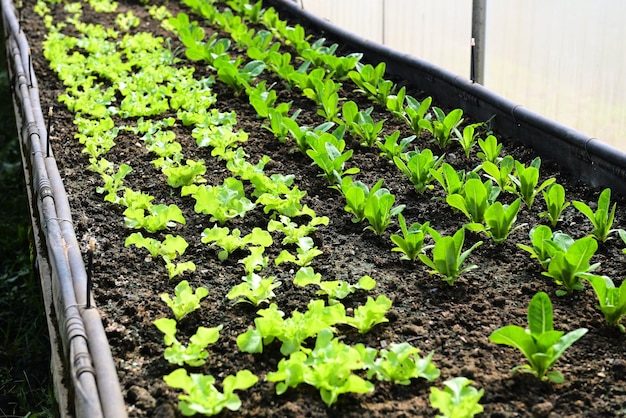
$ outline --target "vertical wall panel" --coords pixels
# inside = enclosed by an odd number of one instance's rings
[[[487,87],[528,108],[589,135],[626,150],[626,0],[604,0],[597,2],[586,0],[487,0],[485,83]],[[302,2],[305,8],[359,35],[421,58],[469,78],[469,71],[472,0],[297,0]]]

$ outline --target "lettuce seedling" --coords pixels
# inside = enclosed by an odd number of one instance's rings
[[[547,270],[550,261],[555,251],[565,251],[574,241],[568,235],[556,232],[553,234],[552,230],[546,225],[539,225],[532,228],[529,233],[529,237],[531,242],[531,246],[523,244],[517,244],[518,247],[528,252],[533,259],[537,259],[543,269]]]
[[[499,244],[505,241],[509,234],[518,229],[524,226],[524,224],[513,227],[519,211],[522,199],[518,198],[510,205],[504,205],[500,202],[495,202],[486,209],[484,215],[484,224],[470,223],[465,226],[468,230],[476,232],[483,232],[493,239],[494,243]]]
[[[500,189],[512,192],[516,190],[513,186],[512,173],[514,172],[516,160],[512,156],[508,155],[499,160],[497,164],[490,161],[483,162],[480,167],[486,173],[486,177],[490,179],[497,184]]]
[[[603,314],[606,322],[610,325],[617,326],[622,333],[626,332],[624,325],[620,323],[623,318],[626,314],[626,280],[623,281],[619,288],[615,287],[612,279],[606,276],[601,276],[586,274],[582,277],[589,281],[595,293],[599,303],[598,307]]]
[[[296,255],[294,255],[287,250],[282,250],[275,260],[275,264],[279,265],[285,262],[289,262],[297,265],[301,267],[308,266],[316,256],[323,254],[323,252],[314,245],[314,240],[310,237],[306,236],[298,239],[297,244]]]
[[[226,227],[221,227],[214,225],[211,229],[207,228],[203,231],[201,241],[222,248],[218,255],[220,261],[226,260],[231,253],[238,249],[242,249],[249,245],[252,246],[257,246],[265,248],[273,245],[273,240],[269,232],[260,228],[256,227],[247,235],[241,237],[241,231],[236,228],[231,231]]]
[[[415,261],[420,253],[421,253],[426,233],[429,228],[429,221],[423,224],[415,223],[411,224],[411,226],[407,228],[406,222],[404,216],[399,212],[398,217],[402,235],[392,233],[390,240],[397,246],[391,249],[393,251],[402,253],[401,259],[411,261]]]
[[[439,170],[445,156],[434,156],[431,150],[427,148],[421,151],[417,150],[407,152],[407,153],[393,159],[395,164],[409,179],[413,184],[417,192],[421,194],[427,189],[431,189],[434,187],[430,184],[435,180],[430,170]]]
[[[427,120],[423,125],[424,129],[428,130],[434,136],[433,141],[438,145],[441,150],[445,149],[451,141],[453,132],[458,137],[462,136],[458,131],[458,127],[463,121],[462,117],[463,113],[462,109],[457,108],[447,114],[441,109],[437,107],[432,108],[435,118],[432,122]]]
[[[402,86],[396,94],[392,94],[388,95],[387,99],[385,104],[388,111],[393,114],[395,118],[401,119],[405,119],[405,113],[404,106],[406,95],[406,86]]]
[[[356,370],[360,370],[364,367],[359,351],[355,348],[348,345],[333,337],[333,333],[328,329],[323,329],[318,333],[314,349],[307,354],[302,351],[293,352],[289,357],[280,360],[277,371],[268,373],[266,379],[271,382],[278,382],[276,386],[276,393],[280,395],[286,392],[288,388],[295,387],[301,383],[306,383],[318,389],[322,399],[327,406],[332,406],[337,400],[339,395],[346,393],[367,393],[374,390],[374,385],[353,373]]]
[[[242,277],[243,282],[233,287],[227,295],[227,298],[231,300],[235,299],[235,303],[247,302],[257,306],[264,302],[268,302],[276,296],[273,290],[280,286],[281,282],[275,280],[275,276],[263,277],[255,273],[251,273]]]
[[[458,171],[449,164],[444,162],[439,170],[435,170],[431,169],[431,175],[441,186],[446,195],[450,195],[458,193],[462,193],[466,180],[466,174],[464,170],[460,170]],[[469,178],[476,175],[472,170],[467,176]]]
[[[450,194],[445,198],[448,205],[462,212],[471,222],[478,223],[483,223],[485,211],[496,199],[500,189],[492,186],[491,179],[483,183],[480,179],[472,177],[467,179],[463,188],[459,193]]]
[[[222,185],[216,186],[196,185],[184,186],[181,190],[181,196],[186,196],[190,195],[195,199],[196,203],[194,209],[198,213],[211,215],[210,220],[213,222],[218,222],[221,226],[228,220],[237,216],[242,217],[249,211],[254,209],[255,205],[245,195],[242,181],[232,177],[225,179]]]
[[[484,410],[483,406],[479,404],[479,402],[484,393],[484,389],[478,390],[471,386],[472,380],[462,377],[457,377],[445,381],[443,390],[436,387],[431,387],[431,391],[429,399],[432,406],[440,411],[443,415],[437,415],[437,418],[471,418],[480,413]]]
[[[388,322],[388,320],[385,315],[391,307],[392,302],[386,295],[379,295],[375,300],[371,297],[368,297],[366,303],[354,309],[354,316],[352,317],[346,316],[346,323],[354,327],[362,334],[366,333],[374,326],[381,323]]]
[[[175,226],[175,223],[185,224],[186,222],[179,207],[173,204],[169,205],[159,204],[157,205],[152,205],[147,208],[138,208],[128,207],[124,212],[124,220],[127,227],[135,229],[144,229],[149,232],[152,233]]]
[[[499,161],[499,156],[502,148],[502,144],[498,142],[496,137],[492,135],[488,135],[486,139],[478,139],[478,144],[482,152],[477,152],[477,157],[484,162],[488,161],[495,164]]]
[[[327,121],[336,121],[339,110],[339,96],[338,91],[341,86],[341,83],[335,83],[330,77],[324,81],[316,78],[309,78],[313,86],[304,88],[303,91],[304,96],[314,101],[320,108],[316,113],[321,116]]]
[[[555,251],[552,256],[549,262],[547,271],[542,272],[543,275],[553,278],[556,284],[564,286],[566,290],[560,289],[556,291],[557,296],[568,294],[575,290],[583,290],[583,285],[581,278],[583,274],[592,272],[599,267],[600,263],[590,265],[590,261],[599,246],[597,242],[592,236],[588,236],[575,241],[565,251]]]
[[[392,161],[395,157],[400,157],[402,154],[407,152],[410,144],[415,140],[416,136],[413,135],[403,138],[398,142],[400,135],[400,131],[396,130],[390,135],[384,135],[384,142],[376,141],[376,144],[381,151],[380,155]]]
[[[318,217],[316,216],[310,220],[307,224],[299,225],[292,221],[289,217],[282,215],[279,216],[279,221],[273,219],[269,221],[267,229],[270,232],[278,231],[282,232],[285,236],[282,241],[282,245],[297,243],[299,239],[309,235],[317,230],[318,225],[328,225],[329,220],[326,216]]]
[[[160,295],[162,301],[164,301],[170,308],[172,310],[177,321],[179,321],[187,315],[200,307],[200,301],[209,294],[208,290],[203,287],[199,287],[194,291],[189,284],[187,280],[182,280],[175,288],[175,296],[173,299],[169,294],[165,293]]]
[[[260,271],[268,266],[269,261],[269,257],[265,255],[265,248],[261,246],[249,246],[248,249],[251,254],[241,259],[237,262],[244,265],[244,269],[247,275],[249,275],[257,271]]]
[[[342,115],[348,132],[359,139],[360,144],[363,146],[373,146],[383,128],[383,120],[375,123],[371,115],[374,107],[359,111],[357,104],[352,101],[347,101],[342,107]]]
[[[465,236],[465,229],[461,228],[452,236],[441,236],[438,232],[429,227],[430,235],[435,241],[431,258],[424,254],[419,254],[418,256],[422,262],[432,269],[431,274],[438,274],[442,276],[443,280],[452,286],[460,275],[478,267],[477,265],[471,265],[463,267],[464,262],[472,251],[484,242],[478,241],[465,251],[462,252]]]
[[[386,64],[382,62],[375,67],[370,64],[366,64],[356,63],[356,70],[350,71],[348,76],[358,88],[356,91],[360,92],[383,106],[386,106],[387,99],[392,93],[394,85],[390,80],[385,80],[384,76],[386,69]]]
[[[225,408],[236,412],[241,406],[241,399],[235,394],[235,390],[245,390],[257,383],[258,378],[247,370],[239,370],[236,375],[229,375],[222,381],[223,392],[221,392],[214,386],[215,380],[214,376],[193,373],[189,375],[185,369],[180,368],[163,377],[163,379],[170,387],[183,390],[185,393],[178,396],[179,402],[178,406],[182,414],[186,416],[192,416],[198,414],[209,416],[217,415]]]
[[[137,247],[147,249],[150,253],[152,257],[162,256],[166,256],[171,260],[184,253],[188,245],[188,244],[182,236],[175,236],[168,234],[166,235],[164,240],[160,241],[154,238],[148,237],[144,237],[141,232],[136,232],[128,236],[125,241],[125,246],[134,245]]]
[[[529,167],[525,167],[523,164],[517,161],[515,163],[515,175],[510,176],[515,187],[510,190],[521,197],[528,208],[531,208],[534,202],[536,195],[547,187],[553,184],[556,180],[555,178],[549,178],[538,185],[541,160],[538,156]]]
[[[358,344],[355,348],[360,351],[362,360],[367,371],[367,378],[370,379],[374,376],[380,381],[387,381],[403,385],[409,385],[412,378],[423,378],[431,382],[438,378],[440,374],[439,369],[431,362],[434,352],[431,352],[426,358],[419,358],[419,349],[410,345],[408,342],[402,343],[391,343],[388,349],[383,349],[378,352],[375,349]]]
[[[549,371],[566,349],[583,336],[587,332],[587,328],[579,328],[564,335],[564,331],[554,331],[553,326],[553,314],[552,303],[548,295],[543,292],[538,292],[532,299],[528,308],[528,330],[516,325],[508,325],[494,331],[489,338],[493,343],[507,345],[519,349],[526,358],[529,363],[512,369],[534,374],[541,380],[549,380],[555,383],[562,383],[565,379],[559,371]]]
[[[321,289],[316,292],[317,295],[328,295],[329,306],[338,302],[338,301],[359,290],[364,290],[368,291],[373,289],[376,285],[376,281],[367,275],[361,277],[358,282],[354,285],[342,280],[322,280],[321,274],[316,272],[310,267],[302,267],[296,272],[293,283],[298,286],[316,285]]]
[[[565,190],[563,186],[555,183],[550,186],[543,192],[543,197],[548,211],[541,212],[539,215],[540,218],[546,217],[554,228],[560,220],[563,210],[569,206],[570,206],[570,202],[565,202]]]
[[[464,127],[462,134],[457,136],[456,139],[462,147],[465,153],[466,159],[469,159],[472,148],[475,146],[477,139],[478,132],[476,132],[476,128],[483,126],[483,123],[477,123]]]
[[[355,223],[363,221],[365,218],[365,208],[370,197],[378,192],[381,189],[383,182],[382,178],[370,189],[363,183],[359,181],[353,181],[352,177],[347,176],[342,178],[341,186],[340,190],[346,199],[345,211],[353,214],[351,221]]]
[[[177,329],[176,320],[169,318],[159,318],[152,323],[164,334],[164,342],[167,347],[164,354],[165,359],[172,364],[182,365],[186,364],[193,367],[204,365],[209,354],[206,348],[209,344],[215,343],[219,338],[219,333],[222,328],[222,325],[213,328],[199,327],[194,335],[189,338],[189,345],[185,346],[177,340],[176,335]]]
[[[415,135],[419,137],[423,129],[427,129],[431,126],[430,121],[431,116],[428,112],[432,102],[432,97],[426,97],[421,103],[411,96],[407,94],[406,99],[407,105],[404,109],[404,113],[403,117]]]
[[[617,204],[615,202],[611,209],[610,205],[611,189],[605,188],[600,195],[597,204],[597,208],[595,212],[588,205],[583,202],[577,201],[572,201],[572,205],[580,212],[586,216],[592,223],[594,227],[591,233],[595,238],[602,242],[606,242],[609,238],[609,234],[617,230],[612,229]]]
[[[345,140],[336,138],[333,134],[323,133],[320,136],[309,136],[309,144],[310,148],[305,152],[323,172],[319,177],[325,177],[330,185],[341,184],[341,179],[346,175],[357,174],[360,170],[356,167],[344,169],[346,162],[352,157],[353,149],[344,152],[345,148]]]
[[[393,217],[404,211],[405,205],[399,205],[394,207],[395,195],[391,194],[387,189],[382,188],[373,193],[370,192],[365,205],[364,216],[370,224],[365,228],[374,231],[377,235],[381,236],[390,224]]]
[[[119,199],[118,192],[124,188],[123,183],[124,178],[133,170],[128,164],[122,164],[119,166],[117,171],[115,171],[113,164],[103,158],[99,159],[97,164],[90,165],[90,168],[100,174],[105,184],[101,187],[97,187],[96,192],[101,194],[107,192],[103,200],[114,203],[118,203]]]
[[[162,171],[167,177],[167,182],[171,187],[176,188],[206,181],[202,176],[206,173],[206,168],[203,160],[196,161],[188,159],[185,164],[175,164],[177,165],[163,168]]]
[[[280,349],[281,353],[285,356],[300,350],[305,340],[318,334],[321,330],[326,329],[333,331],[336,324],[346,324],[345,307],[340,303],[326,306],[324,300],[311,300],[306,312],[293,311],[290,318],[284,319],[284,313],[278,309],[277,305],[273,303],[266,309],[261,309],[257,312],[258,316],[254,321],[256,328],[251,328],[237,337],[237,344],[241,351],[249,353],[262,353],[264,345],[268,345],[276,339],[282,342]]]

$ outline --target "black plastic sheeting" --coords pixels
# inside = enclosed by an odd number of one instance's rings
[[[543,158],[557,162],[563,169],[593,187],[609,187],[622,194],[626,194],[626,153],[600,141],[538,114],[495,93],[485,87],[428,62],[355,35],[301,8],[299,4],[289,0],[264,0],[265,6],[272,6],[287,17],[296,18],[304,27],[313,27],[325,33],[327,37],[347,48],[364,53],[363,60],[373,64],[385,61],[388,74],[402,79],[431,96],[442,106],[460,109],[477,121],[491,119],[491,127],[501,136],[515,139],[532,148]]]

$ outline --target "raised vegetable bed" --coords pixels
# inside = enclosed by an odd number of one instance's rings
[[[67,195],[68,212],[43,217],[39,256],[60,271],[45,278],[55,284],[70,279],[76,301],[54,306],[59,324],[66,324],[59,313],[74,309],[80,317],[100,313],[121,388],[91,370],[103,416],[171,416],[220,413],[225,416],[433,416],[437,413],[436,390],[455,377],[469,378],[486,416],[619,416],[626,401],[624,333],[606,322],[591,284],[581,275],[559,276],[556,259],[590,259],[577,269],[611,277],[619,287],[626,245],[615,230],[606,242],[584,213],[583,202],[594,212],[605,207],[599,193],[622,175],[622,154],[589,140],[569,142],[525,113],[489,102],[492,93],[433,68],[424,85],[400,62],[376,46],[336,37],[343,34],[277,1],[250,6],[238,1],[154,5],[94,3],[40,3],[22,8],[37,82],[27,71],[20,78],[21,98],[37,95],[43,109],[54,108],[48,120],[35,121],[37,134],[24,134],[24,152],[32,178],[34,216],[51,199],[57,207],[66,194],[59,185],[53,199],[36,182],[37,164],[56,165]],[[579,338],[549,370],[558,374],[511,373],[512,368],[526,363],[523,354],[489,337],[504,325],[528,326],[527,312],[548,313],[546,294],[554,307],[554,328]],[[565,234],[547,238],[568,243],[550,254],[544,267],[517,244],[531,246],[530,229],[542,224]],[[576,200],[550,223],[543,195],[555,182],[563,186],[567,203]],[[456,236],[468,258],[445,269],[433,259]],[[58,380],[58,388],[70,387],[70,400],[60,402],[68,415],[93,416],[76,398],[81,383]],[[542,140],[538,151],[550,151],[538,167],[539,183],[525,191],[519,184],[538,166],[537,153],[522,143],[535,135]],[[519,206],[509,235],[488,222],[499,211]],[[474,213],[463,190],[484,188],[490,212]],[[86,307],[87,257],[93,242],[93,307]],[[617,187],[609,199],[618,207],[613,228],[624,228],[623,199]],[[61,325],[61,364],[75,355]],[[85,336],[87,363],[101,361],[90,335]],[[393,353],[407,355],[401,371],[388,368]],[[567,173],[568,168],[601,188],[589,188]],[[467,177],[455,191],[450,180],[462,169]],[[125,412],[106,409],[123,396]],[[303,321],[298,334],[287,334],[295,319]],[[53,251],[59,240],[69,243],[67,253]],[[62,257],[78,257],[64,274]],[[563,161],[552,149],[566,143]],[[593,164],[585,165],[578,150],[584,149]],[[305,22],[313,38],[293,26]],[[289,12],[273,14],[265,9],[272,5]],[[29,62],[22,52],[13,55],[15,62]],[[386,70],[375,61],[381,57],[390,59]],[[201,385],[206,392],[197,398],[191,392]],[[52,159],[45,153],[49,129]],[[500,158],[488,155],[501,143]],[[62,236],[50,227],[70,227]],[[580,135],[564,128],[567,138]],[[335,380],[319,378],[336,372]],[[430,166],[439,176],[418,167]]]

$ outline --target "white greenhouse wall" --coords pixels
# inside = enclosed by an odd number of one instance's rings
[[[485,85],[492,90],[530,109],[626,151],[626,15],[626,0],[604,0],[597,2],[586,0],[487,0],[485,59]],[[472,0],[295,0],[308,10],[359,35],[431,62],[469,78]]]

